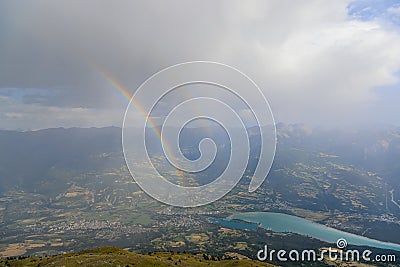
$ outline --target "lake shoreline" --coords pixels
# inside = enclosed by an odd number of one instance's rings
[[[289,215],[285,213],[269,212],[248,212],[246,213],[239,213],[233,214],[224,219],[227,222],[232,222],[234,227],[237,222],[241,228],[245,228],[247,223],[247,225],[252,223],[258,227],[275,232],[294,233],[315,238],[328,243],[335,243],[339,238],[344,238],[348,241],[349,245],[365,246],[374,247],[382,249],[388,249],[400,251],[400,244],[392,243],[369,238],[367,237],[357,235],[353,233],[346,232],[333,228],[299,217],[293,215]]]

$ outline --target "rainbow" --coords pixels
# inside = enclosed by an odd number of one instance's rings
[[[126,99],[128,103],[131,102],[131,103],[135,109],[139,112],[143,119],[149,124],[151,128],[160,140],[163,141],[162,138],[160,130],[158,128],[154,122],[151,118],[135,100],[128,91],[124,88],[108,74],[104,71],[97,67],[97,70],[101,75],[104,78],[110,83],[115,90],[117,92],[122,96],[125,101]]]
[[[133,105],[133,107],[137,110],[146,123],[146,120],[152,130],[158,138],[163,146],[170,159],[172,159],[171,155],[172,155],[171,151],[168,144],[162,137],[161,132],[155,123],[151,118],[134,98],[132,98],[131,94],[116,81],[108,74],[103,70],[97,66],[96,69],[99,74],[110,84],[113,86],[111,87],[122,96],[124,100]],[[177,172],[177,176],[181,179],[182,184],[185,184],[185,181],[182,170],[176,168]]]

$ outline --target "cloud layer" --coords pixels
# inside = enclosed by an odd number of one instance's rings
[[[169,1],[28,1],[23,4],[4,0],[0,5],[0,85],[1,117],[0,128],[39,128],[55,126],[88,126],[121,125],[126,102],[97,70],[104,70],[131,93],[152,74],[167,66],[186,61],[197,60],[208,60],[221,62],[235,66],[253,78],[264,91],[278,121],[298,121],[314,123],[362,122],[373,118],[399,124],[399,108],[379,92],[379,87],[398,86],[400,65],[400,36],[398,28],[389,26],[377,19],[358,20],[348,14],[349,1],[296,1]],[[400,101],[399,93],[393,93],[391,99],[396,96]],[[393,14],[397,7],[390,7]]]

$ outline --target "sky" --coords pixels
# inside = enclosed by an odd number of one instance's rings
[[[0,129],[27,130],[57,127],[88,127],[121,126],[128,102],[126,96],[132,94],[148,77],[166,67],[183,62],[198,60],[215,61],[233,66],[245,73],[255,81],[268,99],[276,122],[298,122],[319,125],[346,125],[376,123],[400,124],[400,25],[400,1],[341,1],[312,0],[230,1],[162,1],[158,0],[128,1],[86,1],[68,0],[9,1],[0,1]],[[116,84],[125,91],[125,96],[116,88]]]

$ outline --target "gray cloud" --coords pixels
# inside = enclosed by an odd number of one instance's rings
[[[398,83],[395,72],[400,70],[400,35],[395,29],[387,29],[377,21],[356,21],[347,16],[348,1],[249,1],[245,3],[233,1],[71,1],[28,1],[24,2],[2,1],[0,5],[0,88],[37,88],[57,93],[32,95],[25,98],[25,105],[20,104],[20,113],[28,107],[42,113],[41,118],[58,124],[73,125],[90,124],[89,116],[93,115],[94,124],[120,123],[126,103],[95,68],[100,68],[108,73],[131,93],[147,78],[156,71],[173,64],[193,60],[211,60],[230,64],[242,70],[254,79],[264,91],[278,120],[316,122],[333,122],[347,117],[349,122],[364,119],[364,115],[377,98],[373,88]],[[88,110],[87,115],[55,120],[52,113],[45,113],[46,107],[75,110]],[[104,114],[104,122],[99,123],[99,113]]]

